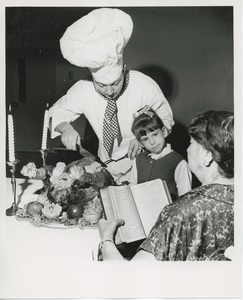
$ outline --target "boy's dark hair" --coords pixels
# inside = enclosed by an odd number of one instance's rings
[[[146,111],[142,113],[136,117],[135,118],[132,124],[132,128],[131,129],[136,138],[140,141],[140,139],[141,137],[146,135],[148,132],[152,132],[158,129],[162,129],[164,126],[164,125],[162,121],[152,108],[151,108]],[[146,113],[149,112],[151,113]]]

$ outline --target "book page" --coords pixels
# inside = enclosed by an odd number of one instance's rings
[[[146,235],[148,235],[152,227],[155,223],[163,207],[171,202],[171,199],[168,200],[168,196],[162,180],[157,179],[151,181],[131,186],[131,190],[138,210],[141,218]]]
[[[118,218],[118,215],[117,217],[116,212],[113,204],[110,198],[110,193],[108,188],[103,188],[101,189],[100,190],[100,195],[102,202],[102,203],[104,210],[105,216],[107,220],[113,220]]]
[[[134,200],[129,186],[110,186],[109,188],[111,195],[114,202],[114,206],[116,207],[116,213],[119,218],[125,220],[125,225],[120,228],[124,233],[126,238],[126,242],[130,242],[141,239],[145,238],[145,234]]]
[[[100,197],[102,201],[103,208],[104,208],[105,217],[109,222],[118,218],[118,216],[116,212],[116,207],[115,207],[110,194],[109,188],[103,188],[101,189],[100,190]],[[125,241],[125,236],[122,230],[118,229],[118,231],[115,237],[115,243],[118,245]]]

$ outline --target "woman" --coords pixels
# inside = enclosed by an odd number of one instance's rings
[[[195,117],[189,126],[188,131],[191,138],[188,150],[188,161],[191,171],[195,174],[202,184],[202,185],[180,197],[179,200],[165,207],[160,214],[157,221],[151,230],[149,235],[139,248],[133,259],[151,259],[171,261],[180,260],[226,260],[224,253],[225,249],[232,245],[234,241],[234,219],[233,212],[234,190],[233,180],[234,174],[234,120],[233,113],[222,111],[209,111]],[[124,220],[117,220],[110,223],[102,219],[99,223],[99,227],[101,239],[100,248],[103,256],[103,260],[113,260],[124,259],[120,254],[113,241],[114,236],[116,229],[124,224]]]

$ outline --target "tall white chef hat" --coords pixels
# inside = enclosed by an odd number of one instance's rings
[[[68,60],[70,63],[80,67],[88,67],[96,81],[106,84],[112,83],[118,79],[123,69],[123,50],[130,38],[133,28],[133,23],[131,18],[129,15],[118,9],[106,8],[100,8],[92,11],[88,14],[69,26],[60,40],[61,51],[64,58]]]

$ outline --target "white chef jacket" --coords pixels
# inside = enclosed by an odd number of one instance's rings
[[[137,71],[129,71],[130,75],[128,86],[124,92],[117,100],[118,118],[122,139],[121,143],[118,147],[117,138],[114,142],[112,159],[118,159],[126,154],[131,140],[135,138],[131,130],[131,126],[133,121],[133,114],[146,105],[151,106],[163,121],[169,130],[174,124],[172,111],[168,102],[156,82],[149,77]],[[87,118],[98,138],[99,142],[98,155],[101,161],[108,161],[109,157],[103,145],[103,118],[107,103],[107,100],[100,95],[95,89],[92,81],[88,80],[81,80],[76,83],[68,90],[67,94],[62,97],[50,108],[49,115],[51,122],[51,137],[54,138],[61,134],[55,130],[57,125],[63,122],[71,123],[75,120],[82,114]],[[120,161],[108,164],[108,170],[117,182],[129,180],[132,162],[128,157]]]

